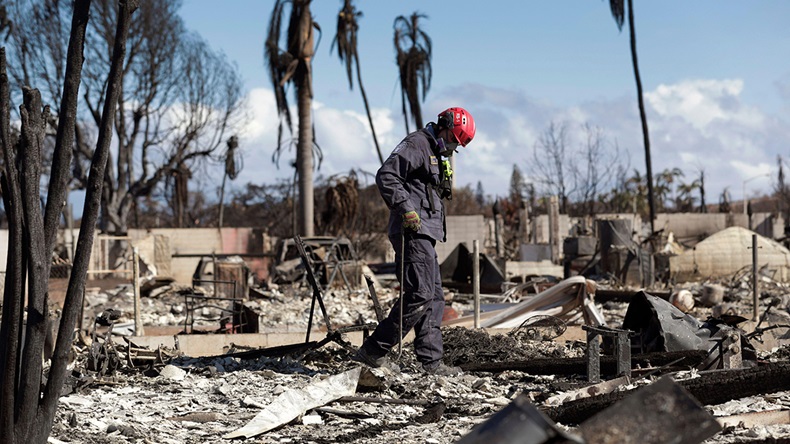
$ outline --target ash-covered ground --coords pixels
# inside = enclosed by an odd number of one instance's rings
[[[89,347],[77,347],[71,377],[58,411],[50,441],[80,443],[206,443],[223,442],[222,436],[243,426],[285,390],[297,390],[358,365],[348,359],[350,351],[331,343],[298,357],[244,359],[237,357],[195,358],[180,355],[147,370],[121,365],[109,376],[88,370]],[[548,398],[589,385],[584,374],[530,374],[522,371],[472,372],[453,377],[425,375],[418,370],[411,345],[406,343],[399,361],[401,372],[371,371],[381,382],[375,387],[365,386],[356,396],[404,402],[400,404],[384,402],[332,402],[264,434],[242,441],[261,443],[450,443],[458,440],[523,393],[539,408],[545,408]],[[469,363],[577,359],[584,357],[586,344],[579,341],[566,342],[531,340],[523,335],[489,335],[483,331],[456,327],[444,327],[446,363],[465,366]],[[267,292],[248,303],[262,314],[263,331],[305,331],[310,309],[310,291],[285,289]],[[339,326],[375,320],[367,292],[331,291],[324,295],[330,319]],[[178,326],[183,322],[183,288],[170,287],[143,300],[145,326],[167,325]],[[718,418],[753,411],[790,410],[790,392],[781,390],[703,407]],[[780,425],[727,428],[705,443],[737,443],[790,442],[790,425]],[[109,306],[131,314],[127,287],[94,294],[86,309],[86,319]],[[639,374],[617,390],[627,390],[647,384],[667,372],[679,381],[700,376],[698,372],[680,365],[640,380]],[[598,306],[609,322],[618,327],[627,304],[609,303]],[[789,360],[790,346],[759,352],[761,362]],[[469,310],[470,301],[451,297],[448,305],[461,314]],[[731,304],[748,300],[748,294],[736,288],[728,293]],[[378,291],[384,305],[389,306],[397,295],[393,290]],[[784,287],[778,286],[773,297],[784,298]],[[704,319],[710,309],[700,307],[697,316]],[[577,432],[575,425],[558,424],[571,433]],[[202,326],[209,330],[217,324],[207,321]],[[131,318],[121,317],[119,326]]]

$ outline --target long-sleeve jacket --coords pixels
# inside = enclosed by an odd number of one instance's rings
[[[434,187],[440,183],[439,157],[435,151],[437,142],[430,126],[411,133],[400,142],[376,174],[376,182],[381,195],[390,210],[390,217],[388,225],[388,236],[398,235],[402,230],[402,214],[414,210],[419,214],[421,221],[420,233],[442,242],[446,241],[446,230],[444,206]]]

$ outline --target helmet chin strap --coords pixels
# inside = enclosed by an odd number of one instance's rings
[[[449,133],[449,129],[443,128],[437,135],[437,146],[439,154],[445,157],[451,157],[457,150],[458,144],[456,143],[448,145],[444,137],[439,136],[445,132]]]
[[[437,148],[439,154],[445,157],[450,157],[456,152],[457,144],[455,148],[449,148],[443,138],[437,138]]]

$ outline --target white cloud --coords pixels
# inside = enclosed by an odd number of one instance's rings
[[[501,143],[497,143],[478,131],[473,141],[469,146],[460,148],[456,158],[455,174],[458,187],[470,185],[474,190],[478,181],[482,183],[486,194],[502,195],[507,189],[512,171],[512,165],[517,162],[513,160],[507,161],[507,151],[500,148]]]
[[[745,162],[740,160],[733,160],[729,162],[735,170],[739,172],[742,180],[761,175],[765,176],[770,174],[772,170],[772,165],[765,163],[754,164]]]
[[[680,157],[683,163],[687,164],[691,164],[700,162],[700,159],[696,153],[690,152],[680,152]]]
[[[786,140],[790,140],[790,126],[783,116],[770,114],[743,102],[741,95],[746,86],[739,80],[694,80],[659,86],[655,90],[646,92],[653,169],[654,175],[665,169],[678,167],[686,173],[684,180],[696,178],[700,170],[705,171],[706,194],[717,197],[725,187],[738,197],[743,180],[772,171],[777,154],[785,154]],[[635,98],[626,97],[582,103],[566,108],[559,108],[527,96],[519,89],[504,90],[477,85],[466,85],[436,92],[422,110],[427,120],[433,120],[435,110],[454,103],[472,111],[479,131],[469,147],[462,148],[456,160],[457,183],[462,186],[482,183],[487,194],[504,196],[508,191],[513,164],[517,164],[527,176],[535,143],[551,122],[567,122],[575,149],[581,135],[580,124],[587,123],[600,127],[610,142],[618,145],[621,155],[619,161],[644,174],[645,164],[641,126]],[[319,174],[325,176],[347,172],[356,167],[373,174],[379,165],[365,111],[333,108],[330,103],[315,102],[314,113],[317,137],[326,157]],[[242,146],[245,154],[245,169],[235,183],[272,183],[278,178],[291,178],[293,174],[288,162],[295,156],[292,150],[283,154],[279,171],[270,160],[276,141],[278,119],[271,90],[255,89],[248,95],[253,117],[244,134]],[[385,159],[405,134],[400,109],[374,108],[372,112],[379,142]],[[747,185],[750,190],[770,191],[770,179],[751,180]]]
[[[739,97],[745,87],[741,79],[727,79],[725,80],[688,80],[672,85],[661,84],[654,91],[645,93],[645,97],[654,110],[661,116],[665,118],[681,118],[701,130],[705,130],[707,126],[717,119],[728,122],[735,122],[742,125],[757,126],[762,119],[760,114],[757,110],[743,106],[739,101]]]
[[[772,165],[765,163],[754,164],[741,161],[742,160],[731,160],[730,165],[738,172],[741,186],[739,189],[744,189],[746,196],[754,196],[754,190],[765,190],[770,187],[772,172]]]
[[[374,173],[380,164],[370,131],[367,114],[334,108],[320,101],[313,101],[313,116],[317,140],[323,151],[324,159],[320,169],[314,174],[326,176],[343,173],[347,173],[353,169],[359,169]],[[279,122],[273,93],[270,89],[258,88],[249,92],[248,102],[251,119],[242,132],[241,147],[245,156],[245,167],[235,182],[236,187],[248,182],[257,184],[272,183],[279,179],[292,179],[293,170],[289,163],[296,157],[293,146],[287,147],[280,157],[279,168],[271,161],[277,142],[277,130]],[[396,142],[396,136],[392,133],[395,126],[389,110],[373,108],[372,114],[383,156],[387,156]],[[298,130],[298,114],[294,108],[292,112],[294,131]],[[285,127],[282,132],[284,142],[293,138]]]
[[[274,132],[275,138],[279,119],[277,112],[276,103],[274,95],[272,91],[267,89],[257,88],[249,91],[246,104],[252,117],[247,125],[241,133],[241,138],[251,140],[258,139],[265,136],[265,134]]]

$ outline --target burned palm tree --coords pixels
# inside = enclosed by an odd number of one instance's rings
[[[298,177],[299,201],[298,232],[305,236],[312,236],[314,231],[313,157],[314,149],[320,165],[321,151],[315,143],[312,121],[312,60],[316,46],[314,29],[320,32],[320,28],[313,20],[310,10],[311,0],[277,0],[271,14],[264,51],[265,60],[273,87],[280,121],[278,132],[278,144],[273,156],[273,161],[277,163],[282,151],[292,143],[282,144],[283,125],[287,125],[289,132],[293,134],[292,120],[285,89],[289,83],[293,86],[297,102],[298,118],[298,132],[296,140],[296,161],[295,166]],[[280,45],[286,8],[290,3],[290,12],[285,37],[285,50],[281,49]]]
[[[353,230],[353,225],[357,218],[359,205],[359,189],[358,180],[356,174],[352,171],[348,176],[333,176],[328,179],[328,184],[325,195],[325,203],[326,207],[321,216],[324,232],[336,235],[342,234],[348,236]]]
[[[630,46],[633,66],[637,90],[638,103],[642,127],[644,145],[645,153],[647,186],[651,233],[655,231],[654,227],[655,215],[655,206],[653,196],[653,181],[649,137],[641,79],[638,66],[633,7],[633,0],[628,0],[628,19],[630,38]],[[625,20],[625,0],[609,0],[612,15],[616,22],[619,30],[621,31]]]
[[[679,168],[676,167],[671,169],[668,168],[657,174],[655,178],[654,189],[655,196],[662,210],[666,211],[667,207],[667,202],[670,201],[670,195],[678,182],[684,175],[683,171]]]
[[[410,132],[408,122],[410,113],[417,127],[421,128],[423,124],[420,101],[424,99],[430,87],[432,74],[431,61],[431,40],[426,32],[419,28],[419,19],[428,17],[415,11],[410,17],[398,16],[394,22],[394,42],[396,53],[396,61],[398,65],[402,100],[402,107],[407,133]],[[406,101],[410,107],[407,114]]]
[[[725,187],[719,197],[719,213],[731,213],[732,210],[731,205],[731,199],[728,187]]]
[[[340,59],[345,65],[350,89],[353,89],[352,64],[356,72],[357,81],[362,97],[367,115],[374,143],[381,163],[383,164],[384,160],[377,138],[366,93],[362,83],[357,45],[357,31],[359,27],[357,19],[362,16],[361,12],[357,11],[351,0],[344,0],[344,7],[338,12],[337,27],[337,32],[333,43],[333,47],[336,45],[338,49],[338,55]]]
[[[699,176],[697,180],[698,184],[698,187],[700,195],[700,212],[704,213],[708,212],[707,206],[705,198],[705,172],[703,168],[699,168]]]

